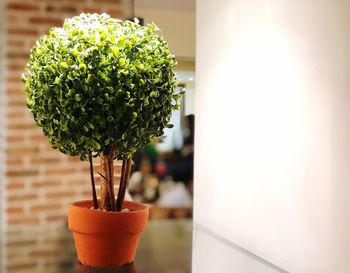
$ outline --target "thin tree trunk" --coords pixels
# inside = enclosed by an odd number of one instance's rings
[[[122,164],[121,175],[119,185],[118,193],[116,203],[116,207],[117,211],[120,211],[121,209],[119,204],[121,196],[122,189],[124,182],[125,177],[126,163],[127,160],[125,159],[123,159]]]
[[[93,165],[92,156],[91,152],[89,152],[89,157],[90,173],[91,183],[92,189],[93,201],[94,209],[98,209],[98,202],[96,192],[95,182],[94,177]]]
[[[104,153],[100,155],[100,172],[102,177],[101,182],[101,198],[100,203],[101,209],[109,211],[114,211],[115,209],[115,202],[114,189],[113,184],[114,186],[113,166],[114,148],[111,148],[109,152],[108,153]]]
[[[122,206],[125,196],[126,190],[127,188],[130,175],[132,166],[132,159],[130,158],[128,158],[123,160],[123,164],[121,177],[118,194],[117,203],[116,207],[117,211],[121,211],[122,210]]]
[[[114,146],[112,146],[109,156],[108,161],[108,166],[109,176],[108,175],[109,182],[109,190],[108,190],[110,198],[111,203],[111,207],[112,211],[115,211],[116,209],[115,197],[114,190],[114,167],[113,163],[115,151]]]

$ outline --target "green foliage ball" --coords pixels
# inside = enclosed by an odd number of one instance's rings
[[[83,161],[90,152],[98,154],[108,151],[115,144],[118,159],[129,156],[149,142],[152,137],[163,135],[163,127],[170,127],[168,123],[173,109],[178,108],[178,102],[182,91],[178,91],[176,78],[172,70],[176,63],[168,48],[167,44],[161,36],[156,33],[157,27],[153,24],[142,26],[134,22],[116,20],[105,14],[82,14],[79,16],[65,20],[62,28],[52,28],[48,35],[42,36],[33,48],[23,77],[28,107],[31,111],[38,126],[42,127],[44,133],[53,147],[68,155],[79,155]]]

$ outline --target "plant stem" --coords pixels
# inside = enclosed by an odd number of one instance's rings
[[[114,146],[112,146],[111,149],[108,159],[109,183],[109,194],[111,205],[112,212],[116,210],[115,196],[114,191],[114,167],[113,162],[115,150]]]
[[[94,209],[98,209],[98,202],[96,192],[95,182],[94,177],[93,165],[92,158],[92,154],[93,153],[89,152],[89,156],[90,172],[91,183],[92,189],[93,201]]]
[[[114,211],[115,207],[114,202],[115,204],[114,189],[113,163],[114,154],[115,150],[114,147],[110,147],[112,148],[108,151],[100,155],[101,161],[101,176],[105,178],[101,180],[101,198],[100,202],[101,208],[102,209],[109,211]]]
[[[126,159],[123,159],[122,164],[121,174],[119,186],[117,198],[116,205],[117,211],[121,211],[121,207],[120,203],[123,203],[119,200],[121,200],[122,188],[124,184],[125,177],[126,163]]]
[[[131,171],[132,163],[132,159],[130,158],[128,158],[123,160],[123,166],[125,163],[125,165],[124,170],[122,166],[122,172],[119,189],[118,193],[117,204],[117,211],[121,211],[122,209],[122,205],[124,200],[127,187]]]

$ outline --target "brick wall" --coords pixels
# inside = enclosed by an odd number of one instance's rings
[[[47,228],[65,225],[67,205],[75,200],[91,198],[90,190],[89,167],[87,162],[82,162],[77,158],[65,156],[58,151],[50,148],[46,138],[34,123],[31,114],[25,105],[25,97],[20,77],[29,56],[29,50],[39,36],[47,32],[53,26],[58,26],[62,24],[64,18],[75,16],[83,12],[106,12],[116,18],[121,18],[122,10],[120,1],[116,0],[3,0],[6,16],[5,36],[6,54],[6,69],[5,88],[2,92],[1,96],[5,95],[6,99],[0,101],[5,102],[6,107],[0,107],[6,111],[0,115],[6,118],[5,133],[6,148],[4,151],[6,159],[5,170],[5,178],[2,183],[5,187],[5,224],[9,230],[18,230],[38,228],[43,227]],[[1,148],[1,136],[0,134],[0,150]]]
[[[5,44],[6,40],[5,33],[5,18],[4,13],[5,7],[4,2],[0,2],[0,37],[4,37],[0,39],[0,230],[3,230],[4,220],[3,222],[4,216],[4,205],[5,197],[4,199],[5,165],[5,129],[4,131],[5,126],[4,121],[5,123],[5,104],[6,106],[5,99],[5,69],[6,65],[5,64]],[[0,252],[1,255],[1,249]]]
[[[4,13],[5,7],[4,2],[1,1],[0,4],[0,272],[4,272],[5,267],[4,250],[4,242],[3,238],[5,237],[3,233],[4,219],[4,204],[5,200],[4,196],[5,170],[5,129],[4,131],[5,123],[4,125],[5,119],[5,79],[5,68],[5,20]]]

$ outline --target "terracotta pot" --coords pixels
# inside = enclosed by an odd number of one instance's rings
[[[68,215],[68,224],[69,228],[73,233],[78,259],[81,264],[99,267],[116,267],[133,262],[140,235],[144,230],[147,224],[149,210],[146,206],[139,203],[128,201],[124,201],[123,208],[127,208],[131,211],[123,212],[107,212],[91,209],[92,205],[92,201],[77,201],[69,206]]]

